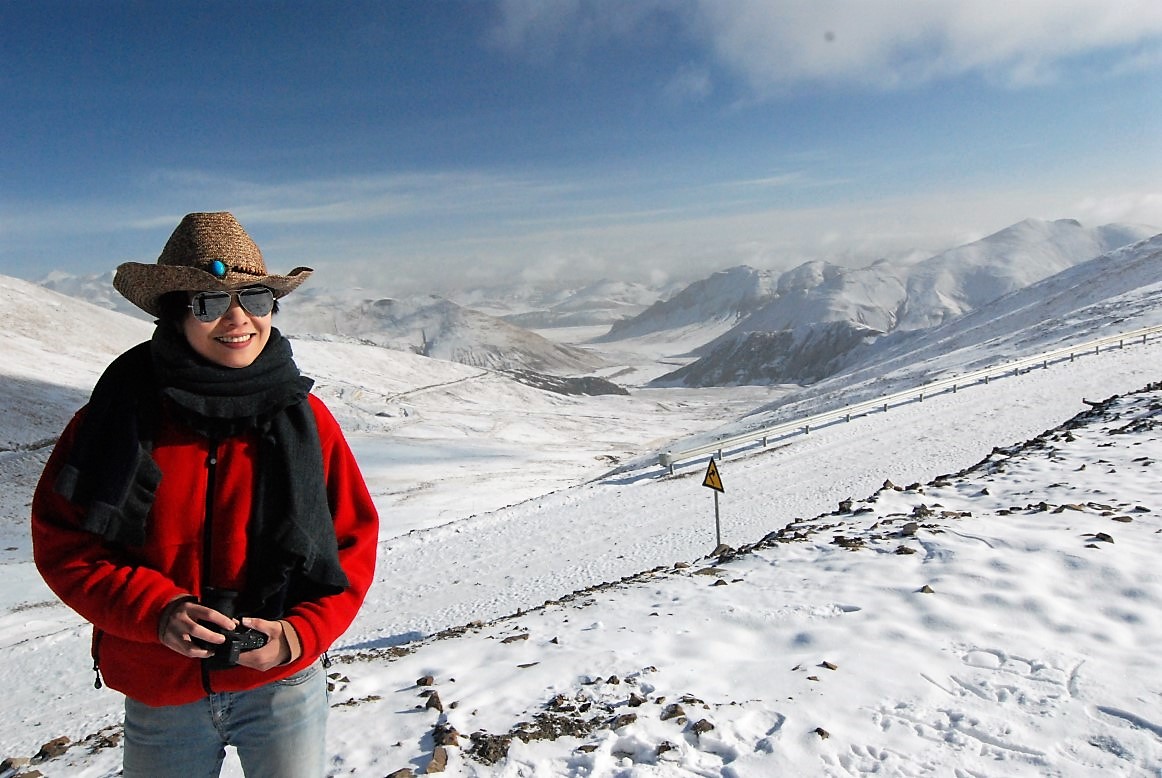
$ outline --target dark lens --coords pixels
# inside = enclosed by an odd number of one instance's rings
[[[199,292],[192,297],[190,306],[194,316],[200,321],[209,323],[222,317],[230,307],[231,294],[225,292]]]
[[[247,312],[254,316],[261,317],[270,314],[273,308],[274,298],[272,290],[265,288],[247,288],[238,292],[239,303]]]

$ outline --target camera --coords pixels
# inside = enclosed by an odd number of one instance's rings
[[[204,660],[210,669],[223,669],[236,666],[242,653],[262,647],[269,641],[267,635],[255,629],[239,625],[231,630],[226,630],[213,623],[199,622],[204,626],[225,636],[225,641],[220,644],[214,644],[199,640],[195,640],[200,646],[213,652],[213,656]],[[213,609],[232,619],[236,618],[235,613],[235,601],[239,592],[206,586],[201,604]]]

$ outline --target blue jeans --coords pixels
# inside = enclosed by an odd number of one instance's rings
[[[243,692],[218,693],[193,703],[176,706],[151,707],[126,697],[124,768],[124,778],[212,778],[219,775],[228,744],[235,747],[246,778],[322,778],[326,773],[325,729],[329,706],[326,675],[319,661],[284,680]]]

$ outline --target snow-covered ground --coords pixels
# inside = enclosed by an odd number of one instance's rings
[[[656,467],[608,475],[616,465],[778,398],[779,389],[634,390],[629,397],[560,397],[469,367],[348,344],[299,340],[295,353],[345,427],[383,512],[378,574],[364,610],[333,652],[332,773],[381,777],[447,758],[446,774],[466,776],[1064,775],[1162,776],[1162,580],[1156,565],[1161,535],[1162,391],[1128,394],[1158,380],[1162,342],[1151,341],[826,427],[760,453],[720,462],[722,541],[746,553],[715,559],[714,497],[695,466],[672,478]],[[119,315],[85,308],[54,318],[60,352],[38,360],[10,337],[5,372],[32,387],[65,386],[26,434],[18,424],[39,395],[0,393],[6,448],[0,459],[10,489],[0,502],[0,663],[5,693],[0,757],[30,758],[57,737],[64,753],[24,767],[47,776],[107,776],[119,772],[119,695],[92,689],[87,626],[47,592],[28,560],[26,504],[48,430],[66,420],[68,403],[99,371],[100,349],[69,359],[71,338],[100,329],[110,353],[140,337],[140,322],[121,328]],[[1085,419],[1020,447],[1083,411]],[[6,320],[32,317],[6,298]],[[1127,396],[1098,411],[1085,404],[1116,394]]]

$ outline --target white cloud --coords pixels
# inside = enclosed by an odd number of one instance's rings
[[[566,51],[570,53],[613,40],[633,43],[657,39],[658,20],[664,16],[704,48],[709,62],[733,72],[759,96],[819,85],[897,88],[971,73],[1014,88],[1051,82],[1061,77],[1069,61],[1102,53],[1107,61],[1099,68],[1088,62],[1090,77],[1158,67],[1162,56],[1162,2],[1155,0],[979,0],[969,3],[932,0],[813,0],[809,2],[772,2],[768,0],[699,0],[625,3],[613,0],[503,0],[500,21],[491,34],[494,42],[508,49],[543,54]],[[675,74],[670,90],[691,85],[692,71]]]
[[[1162,230],[1162,192],[1130,192],[1098,197],[1085,197],[1076,204],[1075,211],[1077,218],[1085,223],[1099,224],[1115,222],[1145,224],[1155,226]]]
[[[1142,57],[1141,45],[1157,50],[1162,40],[1162,4],[1154,0],[1129,0],[1113,3],[1103,0],[979,0],[971,3],[935,2],[928,0],[818,0],[809,5],[748,0],[727,3],[700,1],[697,14],[706,40],[721,61],[743,76],[759,92],[790,88],[805,83],[855,84],[882,87],[904,86],[971,73],[1016,86],[1053,80],[1066,60],[1082,55],[1119,50],[1116,62]]]

